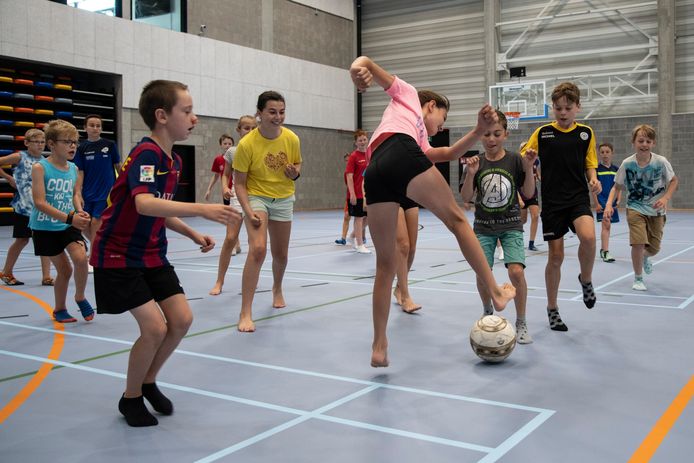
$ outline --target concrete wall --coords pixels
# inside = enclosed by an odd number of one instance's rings
[[[679,181],[679,186],[669,207],[689,209],[694,208],[694,180],[691,175],[694,170],[694,157],[691,153],[691,148],[694,144],[694,133],[691,129],[694,125],[694,114],[677,114],[673,116],[673,153],[660,153],[656,142],[654,152],[666,156],[670,161]],[[615,148],[614,163],[619,166],[621,161],[634,152],[631,143],[631,133],[634,127],[641,124],[650,124],[657,129],[657,115],[647,116],[592,119],[586,122],[594,131],[597,143],[606,142],[612,143]],[[518,130],[512,131],[505,145],[508,149],[517,149],[521,142],[525,141],[540,124],[521,123]],[[451,162],[451,187],[457,193],[458,170],[457,164]],[[470,128],[451,128],[451,144],[467,132]],[[484,150],[479,144],[473,149]],[[456,198],[460,201],[458,193]]]

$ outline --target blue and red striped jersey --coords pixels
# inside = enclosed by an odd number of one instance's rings
[[[138,194],[152,194],[156,197],[167,200],[173,200],[177,188],[182,162],[181,157],[172,152],[172,159],[150,138],[145,136],[130,152],[108,197],[108,205],[102,216],[102,224],[97,233],[92,248],[90,263],[93,267],[106,268],[149,268],[168,265],[165,218],[141,215],[136,209],[135,198]]]

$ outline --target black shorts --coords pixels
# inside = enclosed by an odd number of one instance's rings
[[[531,198],[526,200],[525,198],[522,198],[524,203],[524,205],[522,208],[522,209],[526,209],[530,206],[537,205],[539,205],[537,194]]]
[[[119,314],[143,305],[152,300],[158,302],[177,294],[185,294],[172,265],[152,268],[94,268],[94,288],[98,313]]]
[[[367,214],[363,207],[363,198],[357,198],[356,205],[352,205],[349,201],[347,203],[349,216],[354,217],[365,217]]]
[[[34,247],[35,255],[40,256],[56,256],[62,253],[68,245],[74,242],[78,242],[83,244],[87,249],[86,241],[80,231],[71,226],[62,231],[32,230],[32,238]]]
[[[545,206],[541,212],[541,216],[544,242],[562,238],[566,234],[569,229],[575,233],[575,229],[573,225],[573,221],[578,218],[585,215],[589,216],[593,219],[592,211],[589,203],[570,206],[565,208],[559,209],[548,208]]]
[[[223,204],[228,206],[229,204],[230,206],[230,200],[225,198],[223,198]]]
[[[28,227],[30,218],[31,217],[20,214],[13,212],[13,229],[12,238],[28,238],[32,237],[32,230]]]
[[[413,138],[407,135],[397,133],[389,137],[376,149],[364,174],[367,204],[372,204],[384,202],[404,203],[407,198],[406,193],[409,182],[415,177],[431,168],[433,164],[426,156]]]
[[[419,208],[420,206],[419,204],[409,198],[405,198],[404,200],[400,202],[400,207],[405,211],[412,208]]]

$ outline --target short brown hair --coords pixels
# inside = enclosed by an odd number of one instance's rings
[[[497,115],[498,119],[498,123],[503,126],[504,130],[507,131],[508,129],[508,124],[506,114],[501,111],[497,109],[495,111]]]
[[[234,138],[230,135],[226,133],[223,133],[219,138],[219,144],[221,145],[224,139],[229,139],[232,141],[232,145],[236,143],[235,142]]]
[[[145,85],[141,94],[138,106],[138,111],[146,125],[153,131],[156,125],[156,121],[155,110],[162,109],[169,114],[177,102],[178,96],[176,91],[180,90],[184,91],[188,90],[188,86],[180,82],[165,80],[154,80]]]
[[[646,124],[642,124],[637,126],[633,129],[632,134],[631,142],[634,143],[639,133],[642,132],[645,137],[650,139],[656,142],[656,132],[654,128],[650,125]]]
[[[437,108],[445,108],[447,112],[450,108],[450,102],[448,98],[433,91],[429,90],[418,90],[418,95],[421,106],[423,106],[428,102],[434,100]]]
[[[614,148],[612,144],[608,142],[602,142],[598,147],[598,151],[599,151],[601,147],[605,146],[608,147],[614,154]]]
[[[79,136],[78,131],[74,125],[64,120],[57,119],[49,121],[44,127],[43,130],[45,134],[46,141],[57,141],[61,136],[70,135],[74,135],[77,139]]]
[[[354,140],[356,141],[359,137],[364,136],[368,137],[368,133],[365,131],[361,129],[357,129],[354,133]]]
[[[552,92],[551,97],[552,102],[555,102],[564,96],[568,102],[571,102],[576,104],[580,104],[580,90],[574,83],[570,82],[562,82],[555,87]]]
[[[85,129],[89,120],[90,119],[94,118],[99,119],[103,124],[103,120],[101,116],[97,114],[88,114],[84,119],[84,125]]]

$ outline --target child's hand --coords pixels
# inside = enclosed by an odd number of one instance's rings
[[[225,225],[231,223],[241,221],[241,214],[229,206],[221,204],[205,204],[201,215],[205,218]]]
[[[89,214],[83,211],[81,211],[74,214],[72,222],[72,226],[77,229],[82,231],[86,229],[89,225],[91,221],[91,218]]]
[[[533,167],[538,155],[537,151],[533,149],[529,149],[525,151],[523,157],[522,155],[522,159],[524,166],[524,170],[532,172],[533,171]]]
[[[478,133],[482,134],[487,131],[493,128],[494,124],[498,123],[498,117],[494,108],[488,104],[486,104],[478,111],[478,116],[477,125]]]
[[[208,189],[205,194],[204,197],[205,201],[208,201],[210,196],[210,190]]]
[[[654,205],[654,209],[659,210],[663,210],[664,212],[667,208],[667,205],[669,201],[670,200],[664,197],[662,197],[656,201]]]
[[[597,195],[602,191],[602,184],[596,179],[591,179],[588,184],[591,192]]]
[[[294,164],[289,163],[285,166],[285,170],[284,172],[287,177],[292,180],[296,180],[299,174],[299,170],[298,169]]]
[[[613,214],[613,209],[610,205],[606,205],[603,212],[603,221],[607,221],[609,223]]]
[[[262,223],[262,219],[260,215],[258,215],[254,210],[251,215],[250,213],[248,216],[250,222],[253,227],[258,228],[260,227]]]
[[[200,245],[201,252],[205,253],[211,251],[215,246],[215,242],[213,238],[207,235],[197,234],[194,240],[196,244]]]
[[[603,207],[598,203],[596,203],[596,205],[595,209],[597,213],[600,213],[604,211]]]
[[[479,168],[479,163],[480,159],[479,156],[473,156],[466,158],[467,160],[466,165],[466,169],[467,175],[471,175],[473,176],[478,172]]]
[[[353,65],[350,69],[350,75],[352,79],[355,86],[360,93],[365,91],[371,84],[373,79],[373,75],[367,67]]]

